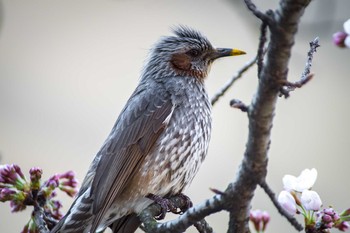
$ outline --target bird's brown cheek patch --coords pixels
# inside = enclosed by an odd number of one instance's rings
[[[182,54],[175,54],[172,56],[170,61],[174,68],[184,71],[189,71],[191,68],[191,61],[189,56],[185,54],[181,53]]]

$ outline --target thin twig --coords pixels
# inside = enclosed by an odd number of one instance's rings
[[[244,73],[257,62],[257,57],[254,57],[254,58],[245,64],[242,68],[237,71],[235,75],[233,75],[229,81],[213,96],[211,100],[211,104],[213,105],[217,102],[219,98],[223,96],[228,89],[234,84],[234,82],[241,78],[243,74]]]
[[[311,65],[312,67],[313,54],[316,52],[318,47],[320,47],[319,42],[319,38],[317,37],[312,41],[310,43],[310,49],[307,56],[308,57],[304,71],[302,74],[302,75],[301,79],[305,79],[310,73]]]
[[[266,180],[264,180],[260,182],[260,186],[265,192],[268,196],[277,209],[279,213],[283,216],[289,221],[291,225],[295,227],[296,230],[301,231],[303,230],[303,226],[292,216],[286,211],[281,207],[276,198],[276,196],[275,194],[270,188],[266,182]]]
[[[287,80],[282,83],[283,85],[280,92],[280,96],[284,96],[285,98],[289,98],[290,92],[295,90],[296,88],[300,88],[310,81],[313,77],[314,75],[310,73],[311,65],[312,67],[313,56],[319,46],[319,38],[317,37],[312,41],[310,43],[310,48],[307,54],[307,61],[304,69],[301,76],[300,80],[296,82],[291,82],[287,81]]]

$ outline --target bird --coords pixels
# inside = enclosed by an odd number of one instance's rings
[[[204,82],[214,61],[218,58],[246,54],[240,49],[215,48],[206,37],[198,31],[187,26],[180,25],[172,29],[173,34],[169,36],[163,36],[152,47],[146,60],[137,86],[116,121],[109,135],[94,158],[83,181],[80,189],[73,203],[67,213],[51,231],[51,233],[89,233],[100,232],[113,224],[113,233],[134,233],[141,223],[137,215],[154,202],[149,195],[163,198],[181,194],[190,184],[207,154],[211,133],[211,105]]]

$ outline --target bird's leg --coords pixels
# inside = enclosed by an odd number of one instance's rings
[[[172,203],[167,199],[154,194],[149,194],[145,197],[148,198],[161,206],[161,213],[157,216],[154,218],[157,220],[161,220],[165,218],[166,212],[168,212],[170,211],[174,213],[175,211],[176,213],[176,209]]]

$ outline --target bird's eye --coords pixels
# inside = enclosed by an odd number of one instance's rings
[[[188,51],[185,53],[191,56],[191,57],[195,57],[199,56],[200,52],[200,51],[196,49],[192,49]]]

